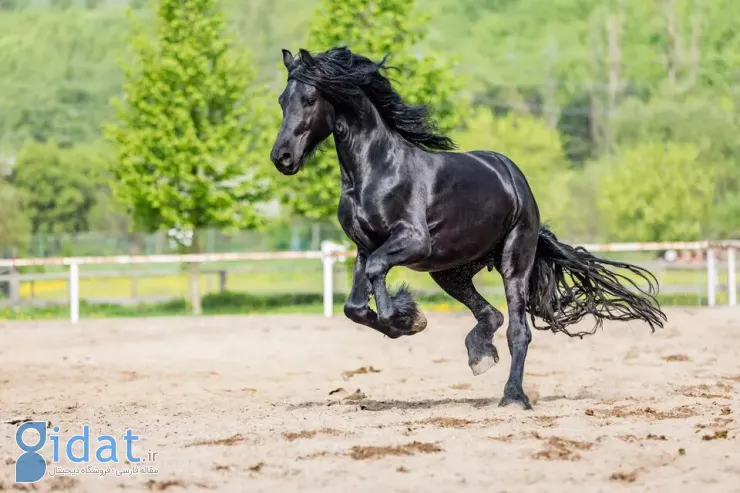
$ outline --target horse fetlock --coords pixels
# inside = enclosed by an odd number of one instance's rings
[[[390,297],[390,311],[386,313],[380,314],[381,318],[381,322],[390,326],[399,331],[409,335],[423,331],[427,325],[427,321],[424,315],[419,309],[410,292],[407,285],[402,285],[395,294]]]
[[[378,319],[381,324],[391,327],[400,332],[406,332],[403,327],[411,324],[411,319],[391,305],[390,311],[378,310]]]
[[[395,329],[395,324],[391,323],[394,321],[395,315],[394,313],[388,313],[384,311],[379,310],[378,313],[378,321],[382,324],[386,326],[394,327]]]
[[[351,320],[356,323],[361,323],[367,319],[368,314],[368,310],[369,310],[367,306],[361,306],[353,304],[347,303],[344,307],[344,312],[345,316]]]
[[[424,314],[416,308],[412,311],[404,310],[398,310],[395,306],[392,312],[379,317],[380,322],[392,328],[396,332],[402,335],[412,335],[423,331],[427,325],[427,320]]]

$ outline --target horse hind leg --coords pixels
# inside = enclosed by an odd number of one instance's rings
[[[478,323],[468,334],[465,339],[465,343],[468,354],[468,363],[474,375],[480,375],[498,363],[499,357],[496,349],[492,342],[495,331],[503,324],[504,320],[503,314],[495,308],[475,289],[472,279],[486,264],[469,264],[460,267],[444,271],[429,273],[435,282],[447,293],[455,299],[465,305],[474,315]]]
[[[509,315],[509,324],[507,330],[507,340],[511,358],[511,364],[509,376],[504,389],[504,394],[499,406],[505,406],[516,403],[525,409],[532,409],[531,404],[523,389],[523,376],[528,347],[532,338],[531,332],[526,319],[526,305],[529,282],[536,256],[538,229],[522,223],[513,229],[506,239],[504,243],[499,271],[503,279]]]

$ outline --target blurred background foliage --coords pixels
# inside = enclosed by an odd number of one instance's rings
[[[320,51],[338,43],[377,59],[390,51],[389,64],[401,69],[390,73],[403,95],[412,101],[429,103],[442,129],[455,138],[463,150],[482,148],[505,153],[524,170],[536,194],[544,220],[566,241],[638,240],[683,240],[740,237],[740,149],[738,113],[738,69],[740,60],[739,3],[731,0],[402,0],[227,0],[219,4],[224,10],[235,50],[243,50],[251,62],[250,84],[260,87],[263,124],[253,141],[262,143],[244,169],[262,167],[271,181],[272,200],[262,208],[270,218],[270,233],[253,242],[269,248],[304,248],[322,236],[340,239],[335,220],[339,183],[335,158],[329,149],[295,177],[282,177],[272,168],[267,155],[281,118],[276,100],[286,81],[279,49]],[[132,60],[130,14],[142,20],[155,19],[155,5],[145,0],[0,0],[0,204],[0,245],[5,253],[47,255],[60,249],[109,251],[167,243],[153,231],[131,233],[132,217],[110,192],[117,154],[103,138],[102,127],[117,117],[109,101],[123,96],[124,76],[121,67]],[[204,233],[204,249],[209,238],[245,238],[246,233],[228,235]],[[219,244],[239,248],[240,242],[224,240]],[[100,247],[84,246],[85,237]]]

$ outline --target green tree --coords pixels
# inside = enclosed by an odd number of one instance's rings
[[[715,180],[714,202],[716,210],[711,219],[708,235],[715,237],[736,236],[738,232],[737,210],[740,205],[740,169],[739,165],[740,147],[737,137],[740,127],[736,102],[730,96],[722,96],[720,92],[695,91],[691,93],[656,94],[647,102],[631,99],[624,102],[615,120],[615,137],[621,146],[633,146],[646,141],[659,142],[668,141],[693,143],[699,151],[699,161],[712,167]]]
[[[461,80],[453,72],[453,60],[428,51],[420,53],[418,46],[427,34],[428,18],[415,8],[415,0],[384,1],[380,0],[323,0],[317,9],[310,25],[308,48],[313,51],[323,51],[335,46],[345,45],[354,52],[378,60],[390,53],[389,65],[395,68],[389,75],[396,82],[395,87],[408,102],[414,104],[428,104],[432,115],[442,132],[448,132],[461,125],[465,114]],[[340,192],[340,175],[332,138],[327,149],[304,169],[302,178],[290,184],[284,199],[297,214],[314,219],[335,218]]]
[[[601,178],[598,206],[604,220],[606,231],[610,239],[618,241],[670,241],[703,239],[707,233],[707,226],[713,202],[716,179],[716,165],[700,161],[700,151],[696,145],[689,143],[668,142],[664,143],[646,142],[621,151],[614,157],[611,165],[603,163],[606,169]]]
[[[74,1],[72,0],[50,0],[50,4],[53,8],[61,10],[66,10],[71,9],[74,5]]]
[[[736,137],[740,129],[736,118],[737,108],[730,97],[724,97],[719,93],[670,93],[660,92],[655,94],[647,102],[637,98],[625,99],[614,118],[614,134],[617,143],[622,146],[632,146],[643,141],[662,141],[689,142],[695,144],[705,159],[721,158],[740,153],[740,144]]]
[[[88,215],[95,202],[95,193],[96,189],[94,165],[87,156],[75,149],[61,149],[54,140],[46,142],[30,142],[19,152],[12,176],[12,183],[21,194],[23,208],[30,220],[33,233],[71,233],[89,230]]]
[[[269,154],[270,134],[277,125],[270,120],[273,113],[264,111],[263,90],[251,84],[255,75],[245,53],[233,47],[226,30],[224,15],[215,0],[160,0],[156,10],[156,38],[150,37],[137,28],[130,45],[138,63],[124,67],[126,79],[124,99],[115,101],[119,121],[107,127],[107,135],[116,147],[117,162],[112,171],[115,179],[114,190],[117,197],[129,207],[137,230],[175,229],[186,234],[178,237],[193,238],[182,243],[191,252],[199,251],[198,232],[207,227],[232,228],[252,228],[262,223],[256,205],[268,198],[269,184],[263,164]],[[191,264],[191,300],[194,313],[201,313],[198,264]]]
[[[114,181],[113,172],[116,157],[113,146],[102,139],[88,144],[76,146],[69,151],[79,161],[87,163],[94,183],[94,204],[88,213],[87,220],[89,230],[93,232],[113,235],[117,237],[129,233],[132,222],[125,205],[114,199],[112,185]]]
[[[713,236],[719,239],[740,239],[740,221],[737,220],[740,215],[740,192],[733,195],[727,195],[720,200],[713,214],[710,223]],[[735,177],[740,176],[740,168],[735,162]]]
[[[11,251],[18,255],[18,250],[22,251],[26,245],[31,233],[31,223],[24,208],[24,202],[21,193],[14,187],[4,179],[0,178],[0,208],[3,212],[0,216],[0,256]]]
[[[0,12],[0,66],[4,67],[0,80],[0,153],[14,153],[30,138],[55,139],[61,144],[77,144],[99,140],[101,123],[113,114],[108,101],[112,96],[121,92],[122,77],[113,54],[121,50],[129,29],[120,9],[102,7],[94,10],[71,9],[62,11],[39,8],[28,9],[20,12]]]
[[[27,7],[30,1],[26,0],[0,0],[0,10],[10,11],[17,10],[21,10]]]
[[[93,10],[98,9],[103,1],[104,0],[86,0],[84,1],[86,9]]]

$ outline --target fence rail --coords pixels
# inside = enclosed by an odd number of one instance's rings
[[[325,317],[332,317],[334,286],[333,264],[338,260],[354,257],[356,252],[348,250],[337,244],[328,241],[322,243],[322,249],[318,251],[252,252],[213,253],[166,255],[131,255],[37,258],[0,259],[0,268],[6,268],[10,272],[0,275],[0,281],[7,280],[10,284],[11,299],[18,296],[20,282],[24,280],[57,279],[68,279],[68,286],[71,323],[79,322],[80,287],[80,277],[112,277],[116,272],[80,273],[79,266],[84,265],[178,264],[278,260],[320,260],[323,265],[323,296]],[[587,244],[580,245],[591,252],[642,252],[676,250],[704,252],[707,260],[700,265],[688,266],[688,268],[707,268],[707,298],[709,306],[715,306],[718,289],[726,288],[728,293],[728,305],[733,306],[737,304],[736,252],[740,247],[740,240],[714,241],[631,243]],[[68,266],[68,273],[23,274],[18,272],[18,268],[36,266]],[[726,252],[726,261],[720,265],[727,268],[727,284],[719,284],[717,252]],[[225,270],[210,272],[220,274],[222,290],[225,283]],[[128,272],[126,277],[147,276],[141,273]]]

